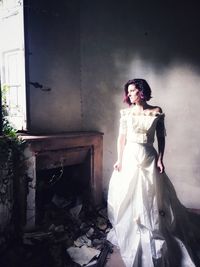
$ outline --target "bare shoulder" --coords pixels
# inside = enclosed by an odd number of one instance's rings
[[[155,107],[154,111],[157,112],[162,113],[163,112],[161,107],[157,106],[158,107]]]
[[[148,108],[150,110],[156,113],[162,113],[162,108],[158,106],[153,106],[149,105]]]
[[[122,116],[126,115],[130,113],[131,109],[130,107],[122,109],[121,108],[120,112]]]

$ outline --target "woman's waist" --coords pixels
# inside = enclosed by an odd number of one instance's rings
[[[153,147],[153,142],[140,142],[132,140],[127,140],[126,142],[126,146],[134,146],[149,147]]]
[[[127,143],[134,143],[151,145],[152,146],[154,142],[154,135],[152,135],[146,132],[140,133],[142,132],[134,132],[136,133],[127,134]]]
[[[154,157],[153,158],[157,156],[157,152],[154,146],[153,147],[153,143],[139,143],[131,141],[127,141],[124,150],[124,155],[128,155],[128,157],[133,158],[131,157],[146,159],[147,156],[148,160],[150,157]]]
[[[126,144],[138,144],[144,146],[153,146],[154,140],[148,139],[143,139],[133,138],[129,138],[131,139],[126,139]]]

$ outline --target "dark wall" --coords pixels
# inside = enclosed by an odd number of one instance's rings
[[[104,132],[104,177],[106,185],[112,172],[112,166],[116,159],[116,140],[118,131],[119,109],[124,106],[122,102],[123,96],[123,85],[128,79],[139,77],[146,78],[153,90],[153,98],[149,103],[161,106],[166,114],[167,140],[165,159],[167,172],[176,186],[181,200],[188,206],[198,206],[199,201],[200,173],[199,163],[200,155],[200,147],[196,145],[200,134],[199,109],[200,92],[199,87],[200,80],[199,76],[200,58],[199,50],[200,42],[200,34],[199,30],[200,22],[197,2],[191,1],[112,1],[95,1],[83,0],[81,4],[81,51],[83,103],[83,116],[85,128],[97,129]],[[190,191],[194,192],[191,198]]]
[[[57,132],[73,130],[98,130],[104,132],[104,184],[106,192],[113,164],[116,159],[116,140],[118,132],[119,109],[125,106],[122,101],[123,95],[123,84],[129,79],[136,77],[146,78],[153,90],[153,98],[150,103],[160,105],[166,114],[167,140],[165,159],[167,172],[175,185],[179,196],[186,206],[197,207],[199,203],[200,171],[199,163],[200,157],[200,148],[197,141],[200,134],[199,106],[200,92],[199,88],[200,80],[200,55],[199,51],[200,43],[200,26],[198,2],[194,1],[136,1],[126,0],[122,1],[104,0],[60,1],[56,3],[52,1],[31,1],[29,11],[29,57],[30,81],[36,81],[53,89],[49,92],[43,91],[30,86],[30,130],[40,132]]]
[[[79,0],[68,1],[60,0],[59,2],[43,0],[44,1],[34,0],[30,0],[25,4],[27,29],[27,38],[29,77],[29,82],[37,82],[43,85],[45,89],[51,88],[51,91],[43,91],[31,85],[29,87],[30,112],[29,127],[30,132],[57,132],[68,131],[76,129],[81,129],[81,115],[80,82],[80,21]]]

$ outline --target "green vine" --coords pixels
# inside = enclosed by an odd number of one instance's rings
[[[0,152],[1,150],[0,157],[0,163],[4,163],[8,160],[12,160],[23,161],[24,159],[24,152],[23,154],[25,147],[25,141],[24,141],[18,137],[17,130],[9,121],[8,116],[8,109],[7,103],[6,94],[9,89],[9,86],[5,85],[2,88],[1,92],[2,96],[2,121],[3,119],[2,137],[0,143]]]
[[[13,208],[15,204],[16,196],[15,189],[16,191],[16,180],[19,184],[21,179],[22,181],[26,175],[26,171],[24,151],[26,144],[23,140],[18,137],[17,130],[13,127],[9,121],[6,100],[6,94],[7,90],[9,90],[8,86],[3,86],[1,90],[2,100],[2,125],[3,123],[2,132],[2,136],[0,136],[0,205],[6,206],[8,211],[9,209],[12,217],[13,215]]]

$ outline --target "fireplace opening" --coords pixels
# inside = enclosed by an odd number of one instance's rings
[[[71,165],[66,165],[65,159],[52,161],[43,160],[45,159],[45,157],[41,157],[37,159],[36,180],[36,197],[35,201],[36,209],[35,219],[36,225],[39,225],[55,223],[60,219],[59,214],[64,208],[65,212],[76,206],[81,205],[81,209],[84,209],[92,204],[91,202],[92,198],[91,189],[91,150],[84,150],[84,157],[79,154],[79,159],[77,162],[77,156],[75,161],[66,161]],[[56,223],[63,223],[65,223],[60,221]],[[54,164],[55,168],[51,168]]]
[[[84,255],[85,261],[84,265],[88,265],[95,264],[99,266],[105,261],[109,245],[106,240],[107,233],[110,231],[111,226],[107,216],[106,202],[103,203],[102,192],[102,168],[103,146],[103,137],[102,133],[92,132],[77,132],[48,136],[24,136],[23,139],[28,141],[29,145],[26,152],[27,162],[27,174],[29,181],[27,195],[20,196],[25,208],[23,215],[26,223],[24,229],[23,239],[19,241],[23,246],[21,251],[25,253],[19,255],[19,262],[28,266],[35,264],[38,266],[44,266],[44,259],[52,266],[71,266],[79,265],[80,253]],[[74,258],[73,250],[78,257]]]
[[[29,178],[28,193],[22,200],[26,207],[22,216],[25,223],[26,229],[30,229],[43,221],[46,215],[48,207],[52,205],[56,206],[60,202],[67,205],[65,201],[75,201],[78,203],[82,200],[85,207],[89,202],[93,208],[99,207],[102,203],[103,199],[102,188],[102,170],[103,148],[103,134],[98,132],[71,132],[55,135],[40,135],[42,136],[26,135],[21,137],[29,144],[26,152],[27,160],[27,175]]]

